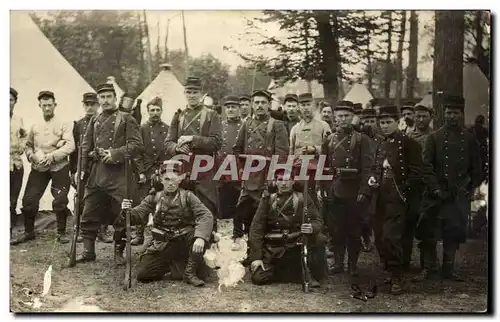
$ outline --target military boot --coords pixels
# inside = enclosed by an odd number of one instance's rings
[[[144,242],[144,231],[145,227],[142,225],[138,225],[137,227],[136,225],[136,234],[134,238],[132,239],[131,244],[131,245],[135,246],[142,245]]]
[[[465,280],[455,272],[454,267],[455,261],[455,257],[458,246],[454,244],[449,246],[444,244],[443,254],[442,271],[442,275],[443,279],[451,280],[459,282],[463,282]]]
[[[342,247],[335,246],[334,249],[334,264],[332,268],[329,272],[330,274],[334,274],[343,273],[345,268],[344,265],[345,249],[342,245]]]
[[[205,285],[204,281],[197,277],[196,273],[202,259],[202,255],[200,254],[191,253],[189,257],[184,271],[184,275],[183,278],[186,283],[192,285],[196,287],[201,287]]]
[[[113,242],[113,238],[107,234],[108,226],[109,225],[101,225],[101,227],[98,233],[97,238],[100,241],[106,243],[111,243]]]
[[[66,234],[67,216],[68,215],[67,211],[56,211],[55,214],[56,214],[57,230],[57,236],[56,238],[58,242],[62,244],[66,244],[70,242],[70,240],[67,236]]]
[[[348,254],[348,271],[349,275],[353,277],[357,277],[358,276],[357,271],[357,264],[359,257],[359,251],[357,252],[353,251],[355,252],[349,253]]]
[[[24,224],[25,230],[24,234],[16,238],[14,238],[10,241],[10,245],[15,245],[27,242],[27,241],[34,240],[36,236],[35,235],[34,225],[36,212],[27,211],[23,211],[24,220]]]
[[[124,250],[126,245],[125,242],[126,241],[121,240],[119,241],[115,241],[114,250],[114,261],[116,266],[120,266],[125,265],[126,261],[126,260],[123,255]]]
[[[83,252],[76,257],[76,262],[79,263],[94,261],[96,260],[95,247],[95,241],[91,239],[85,238],[83,240]]]
[[[401,273],[398,271],[393,271],[392,274],[390,282],[390,294],[395,295],[399,295],[403,293],[404,293],[404,291],[402,287]]]

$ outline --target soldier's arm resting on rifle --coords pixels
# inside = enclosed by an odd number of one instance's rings
[[[214,215],[210,211],[200,200],[195,194],[186,189],[187,197],[186,203],[191,209],[196,219],[194,237],[203,239],[207,244],[209,241],[212,233],[214,222]]]
[[[126,113],[122,122],[125,122],[126,130],[125,128],[126,133],[125,144],[118,148],[110,149],[111,159],[113,163],[124,163],[127,156],[131,160],[135,154],[140,150],[142,143],[139,127],[134,117]],[[128,152],[128,156],[126,155]]]
[[[285,156],[289,154],[289,139],[286,128],[283,122],[281,121],[276,120],[274,123],[275,129],[274,127],[275,135],[274,154],[278,155]]]
[[[213,154],[220,150],[222,146],[222,127],[220,118],[218,114],[214,111],[210,111],[207,116],[210,116],[210,124],[208,136],[202,136],[194,135],[191,143],[193,148],[195,149],[204,151],[208,154]]]
[[[88,169],[90,158],[89,153],[94,150],[94,143],[93,139],[94,131],[94,126],[96,119],[96,117],[92,117],[88,125],[82,140],[81,145],[81,154],[82,152],[81,161],[81,171],[85,173]]]
[[[368,181],[371,175],[371,171],[374,161],[374,155],[372,154],[372,150],[369,138],[365,135],[361,133],[361,138],[359,142],[360,146],[361,159],[360,160],[360,168],[361,174],[360,172],[361,180],[360,187],[358,192],[358,196],[363,194],[367,199],[371,194],[371,189],[368,184]]]
[[[75,149],[75,142],[72,131],[70,130],[70,126],[65,123],[62,126],[62,137],[63,145],[56,150],[46,155],[48,158],[52,158],[55,163],[59,162],[67,158]]]
[[[155,195],[147,195],[141,202],[140,204],[132,208],[132,199],[123,199],[122,204],[122,210],[128,209],[130,215],[131,221],[131,225],[136,225],[140,224],[142,225],[146,225],[148,221],[150,213],[154,213],[156,205],[155,200]],[[125,218],[122,212],[120,219],[123,222],[125,222]]]
[[[73,138],[75,142],[75,150],[70,154],[69,161],[70,174],[74,174],[77,172],[78,154],[79,150],[77,144],[76,144],[79,139],[78,127],[78,123],[75,121],[73,125],[73,131],[72,129],[73,137]],[[81,142],[78,143],[81,145]]]
[[[312,226],[312,234],[316,234],[322,231],[323,228],[322,221],[321,217],[320,217],[318,209],[312,199],[313,198],[308,198],[308,215],[310,223]]]
[[[481,155],[479,143],[475,138],[476,137],[471,137],[470,142],[470,165],[469,174],[471,178],[471,185],[472,191],[481,185],[481,176],[482,172],[481,165],[482,167],[481,160],[480,155]]]
[[[264,236],[266,231],[266,219],[267,215],[270,210],[269,200],[269,196],[267,192],[260,201],[254,217],[250,226],[249,235],[248,237],[250,249],[250,254],[249,254],[251,261],[262,260],[263,256],[262,252],[264,240]]]

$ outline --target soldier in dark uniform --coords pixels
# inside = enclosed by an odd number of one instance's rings
[[[353,113],[353,103],[349,101],[339,101],[334,112],[337,125],[337,131],[326,138],[322,146],[322,154],[327,155],[327,165],[335,169],[337,173],[330,185],[326,187],[327,191],[325,194],[332,197],[331,211],[328,224],[330,231],[330,235],[333,239],[334,259],[333,273],[339,273],[344,271],[344,260],[346,245],[348,253],[348,270],[351,276],[356,276],[356,268],[360,250],[361,225],[364,214],[367,210],[370,192],[367,182],[373,160],[373,156],[371,152],[370,139],[365,135],[355,131],[352,124]]]
[[[322,221],[314,202],[309,198],[307,202],[309,222],[302,222],[303,218],[304,197],[302,192],[293,191],[294,182],[285,171],[276,171],[276,178],[277,192],[272,194],[264,190],[259,206],[251,225],[249,237],[250,246],[251,276],[252,282],[257,285],[270,284],[274,282],[300,282],[302,277],[300,264],[301,248],[297,244],[302,237],[308,238],[308,246],[324,247],[324,239],[321,233],[322,229]],[[320,287],[319,283],[314,277],[313,268],[310,264],[311,274],[311,287]]]
[[[256,90],[252,95],[253,117],[246,120],[241,127],[233,149],[234,154],[251,154],[269,157],[273,155],[278,155],[287,158],[289,150],[289,142],[286,129],[282,121],[271,118],[269,110],[272,97],[271,93],[265,90]],[[243,181],[234,219],[233,238],[235,243],[239,245],[239,240],[249,231],[251,223],[256,211],[266,183],[265,171],[261,171],[260,173],[252,175],[248,179]]]
[[[470,199],[473,192],[481,183],[481,165],[479,155],[479,146],[476,138],[463,127],[464,98],[455,96],[444,96],[443,101],[445,125],[427,137],[423,154],[424,165],[432,168],[435,175],[427,186],[428,192],[424,197],[422,210],[423,214],[419,223],[418,232],[419,237],[422,241],[422,248],[424,252],[424,269],[421,274],[421,278],[428,278],[436,272],[436,241],[442,238],[443,242],[442,277],[445,279],[462,280],[454,271],[455,256],[460,244],[466,242],[466,233],[467,221],[470,209]]]
[[[203,106],[201,90],[201,79],[196,77],[188,77],[185,86],[185,92],[188,104],[185,110],[179,110],[175,113],[170,125],[167,137],[164,142],[164,148],[168,158],[181,154],[204,155],[216,156],[222,145],[222,134],[221,121],[219,115],[214,111]],[[217,169],[213,169],[204,173],[199,174],[194,190],[196,195],[215,216],[219,215],[217,207],[218,202],[215,181],[212,180]],[[186,171],[190,171],[189,167]]]
[[[290,135],[291,130],[295,124],[296,124],[300,121],[300,117],[299,100],[297,95],[293,94],[287,94],[284,99],[284,110],[286,114],[285,126],[287,130],[288,135]]]
[[[239,97],[240,103],[240,117],[243,122],[247,117],[251,116],[251,109],[252,111],[251,104],[251,99],[250,95],[242,95]]]
[[[378,188],[377,205],[377,210],[375,218],[375,243],[380,257],[385,264],[385,269],[391,273],[391,277],[389,281],[391,288],[390,292],[395,295],[403,292],[401,285],[401,277],[403,261],[403,249],[402,240],[405,229],[408,195],[421,180],[423,175],[421,149],[417,142],[407,137],[398,130],[399,113],[395,105],[381,107],[379,113],[379,125],[382,133],[385,137],[385,141],[378,146],[372,175],[367,182],[372,188]]]
[[[367,108],[362,111],[360,116],[361,128],[361,133],[365,134],[370,138],[371,148],[372,148],[371,152],[374,157],[377,147],[384,139],[378,127],[377,122],[377,113],[375,109]],[[369,252],[373,248],[373,244],[371,239],[373,226],[372,222],[374,217],[376,213],[376,198],[371,197],[370,204],[366,216],[364,216],[362,228],[362,245],[364,251]]]
[[[153,213],[152,243],[141,256],[138,266],[137,280],[141,282],[159,281],[169,270],[173,271],[177,268],[171,266],[180,260],[185,263],[183,278],[186,283],[199,287],[204,285],[204,281],[198,277],[203,260],[203,256],[210,239],[214,222],[214,218],[212,214],[193,192],[179,188],[182,180],[181,161],[168,160],[160,167],[163,191],[148,195],[139,205],[131,209],[132,201],[125,199],[122,204],[122,209],[129,209],[132,223],[140,222],[143,226],[147,223],[149,214]],[[120,222],[124,222],[123,216]]]
[[[219,155],[220,162],[222,162],[226,156],[232,154],[232,148],[234,145],[240,128],[243,122],[240,117],[240,103],[237,96],[226,96],[223,100],[224,109],[226,110],[227,119],[222,122],[223,143]],[[234,217],[236,204],[239,196],[241,183],[237,181],[229,181],[225,182],[221,181],[218,188],[220,201],[222,218],[226,219]]]
[[[128,178],[125,173],[125,162],[133,159],[142,147],[142,140],[140,136],[139,126],[131,115],[119,111],[116,102],[116,92],[111,84],[103,84],[98,87],[97,93],[102,112],[91,119],[82,143],[82,175],[88,175],[85,191],[83,212],[81,222],[81,233],[84,240],[84,250],[77,258],[77,262],[94,261],[96,257],[95,250],[95,240],[101,223],[110,224],[114,222],[120,213],[122,200],[126,197],[126,187],[133,179],[130,172]],[[125,230],[122,225],[114,224],[115,231],[113,238],[115,242],[115,249],[114,260],[117,265],[122,265],[126,262],[123,257]],[[102,218],[103,214],[111,218]]]
[[[162,121],[161,117],[163,110],[162,101],[160,97],[154,97],[147,105],[147,109],[149,116],[149,120],[140,127],[141,136],[144,148],[135,161],[139,175],[139,180],[138,199],[142,201],[149,192],[151,188],[151,178],[154,173],[159,167],[159,166],[166,158],[163,147],[163,143],[168,133],[169,126]],[[144,226],[138,226],[136,232],[136,236],[131,242],[132,245],[142,245],[144,241]]]

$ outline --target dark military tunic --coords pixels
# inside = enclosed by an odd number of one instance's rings
[[[175,261],[186,261],[191,254],[192,245],[197,238],[204,239],[207,246],[210,239],[214,222],[213,215],[192,191],[179,189],[175,196],[171,196],[162,191],[154,195],[149,195],[136,207],[130,210],[132,224],[146,225],[150,213],[154,214],[152,231],[153,239],[151,244],[144,253],[138,266],[138,274],[137,279],[140,281],[161,279]]]
[[[78,158],[78,154],[81,143],[81,139],[85,133],[88,125],[92,117],[93,116],[86,116],[79,120],[74,122],[73,131],[73,135],[75,143],[75,150],[70,156],[70,170],[71,174],[77,173]]]
[[[419,186],[423,179],[422,155],[420,146],[416,141],[397,131],[378,146],[373,171],[373,176],[380,184],[377,201],[377,209],[375,217],[375,243],[381,259],[389,271],[399,274],[403,263],[403,248],[402,239],[405,229],[409,201],[412,190]]]
[[[286,159],[289,151],[289,142],[287,132],[283,122],[272,118],[268,115],[259,120],[254,117],[248,118],[241,127],[233,149],[236,155],[241,154],[251,154],[269,157],[273,155],[278,155]],[[250,175],[248,179],[242,182],[241,193],[238,202],[234,222],[233,237],[238,238],[243,237],[244,233],[248,233],[253,217],[255,213],[265,185],[266,179],[266,174],[264,170],[259,173]],[[238,160],[243,162],[244,165],[244,160]]]
[[[425,144],[425,142],[427,138],[432,132],[432,128],[428,126],[427,130],[421,131],[417,128],[409,134],[408,136],[416,141],[421,145],[423,151]]]
[[[222,146],[221,121],[217,112],[199,105],[195,108],[187,108],[183,110],[178,110],[174,116],[170,125],[167,136],[164,142],[164,148],[168,158],[170,158],[178,154],[175,150],[178,139],[182,136],[194,136],[193,140],[190,144],[193,155],[206,155],[215,156]],[[200,174],[195,188],[195,192],[198,198],[215,214],[217,214],[217,196],[215,183],[212,179],[217,169]]]
[[[85,200],[81,223],[82,237],[94,240],[101,223],[112,223],[120,212],[122,200],[126,197],[126,186],[132,182],[132,171],[130,171],[128,181],[125,174],[125,164],[127,153],[130,161],[140,151],[142,144],[138,125],[133,117],[128,114],[116,111],[105,111],[93,117],[88,125],[82,144],[82,171],[89,173],[85,191]],[[97,148],[110,149],[112,163],[106,164],[91,155]],[[105,220],[99,214],[106,214],[110,217]]]
[[[301,276],[300,259],[300,248],[297,244],[301,238],[300,228],[302,224],[302,217],[304,201],[301,192],[292,192],[285,194],[273,194],[262,198],[252,223],[249,236],[251,261],[262,260],[267,271],[263,271],[261,267],[252,273],[252,281],[256,284],[263,284],[270,283],[276,280],[285,281],[299,281]],[[318,246],[325,241],[321,239],[322,222],[314,202],[309,197],[308,202],[308,216],[314,232],[308,239],[308,246]],[[279,236],[285,233],[289,236],[286,241],[276,239],[276,235]],[[274,238],[269,238],[274,234]]]

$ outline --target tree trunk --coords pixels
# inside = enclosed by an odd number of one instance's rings
[[[474,54],[477,59],[478,59],[484,55],[484,49],[482,45],[484,36],[484,32],[482,24],[482,12],[480,11],[476,11],[475,13],[474,22],[474,26],[476,37],[476,42],[474,50]]]
[[[146,70],[145,57],[144,46],[143,41],[144,37],[142,23],[141,15],[139,13],[137,14],[139,21],[139,32],[140,54],[140,62],[139,77],[139,81],[137,86],[139,90],[137,91],[141,93],[144,88],[144,86],[143,86],[146,82],[144,71]]]
[[[451,95],[463,96],[463,64],[464,42],[464,31],[465,27],[464,18],[464,11],[435,11],[435,30],[434,53],[433,80],[433,103],[436,114],[436,118],[434,122],[436,129],[443,125],[443,112],[440,93]]]
[[[146,44],[147,64],[147,69],[148,83],[151,83],[152,79],[152,59],[151,44],[149,34],[149,27],[148,27],[146,11],[144,10],[143,9],[144,23],[144,28],[146,40]]]
[[[365,28],[365,32],[366,36],[365,41],[366,49],[367,71],[368,89],[371,93],[373,89],[373,77],[372,62],[372,58],[371,60],[372,53],[370,49],[371,41],[371,31],[368,27],[367,24],[367,20],[366,13],[367,12],[363,11],[363,19],[366,25]]]
[[[390,98],[390,93],[392,77],[391,78],[392,68],[391,56],[392,52],[392,34],[393,26],[392,15],[392,11],[388,11],[387,10],[386,15],[388,15],[387,44],[388,46],[386,59],[385,72],[384,96],[386,100]]]
[[[184,11],[181,11],[182,24],[183,28],[183,38],[184,42],[185,58],[185,74],[188,75],[188,71],[189,55],[188,47],[187,42],[187,38],[185,22],[184,15]]]
[[[165,50],[164,54],[165,60],[165,62],[169,63],[168,50],[168,41],[169,31],[170,19],[167,20],[167,25],[165,39],[165,45],[164,43]]]
[[[336,56],[338,44],[338,40],[333,33],[332,26],[330,22],[330,16],[328,12],[320,11],[322,12],[315,12],[314,17],[317,23],[319,47],[323,55],[322,63],[321,67],[323,76],[323,86],[325,99],[333,104],[338,100],[338,91],[339,87],[338,80],[338,63]],[[336,20],[335,13],[332,14],[333,24],[333,28],[335,29]]]
[[[415,11],[412,9],[410,16],[410,29],[409,52],[409,60],[406,93],[406,97],[413,100],[415,88],[417,78],[418,54],[418,17]]]
[[[398,44],[397,55],[397,73],[396,78],[397,76],[396,83],[396,104],[399,108],[402,104],[402,98],[403,76],[403,50],[404,40],[406,32],[406,21],[407,15],[405,10],[403,10],[402,13],[400,25],[401,26]]]

